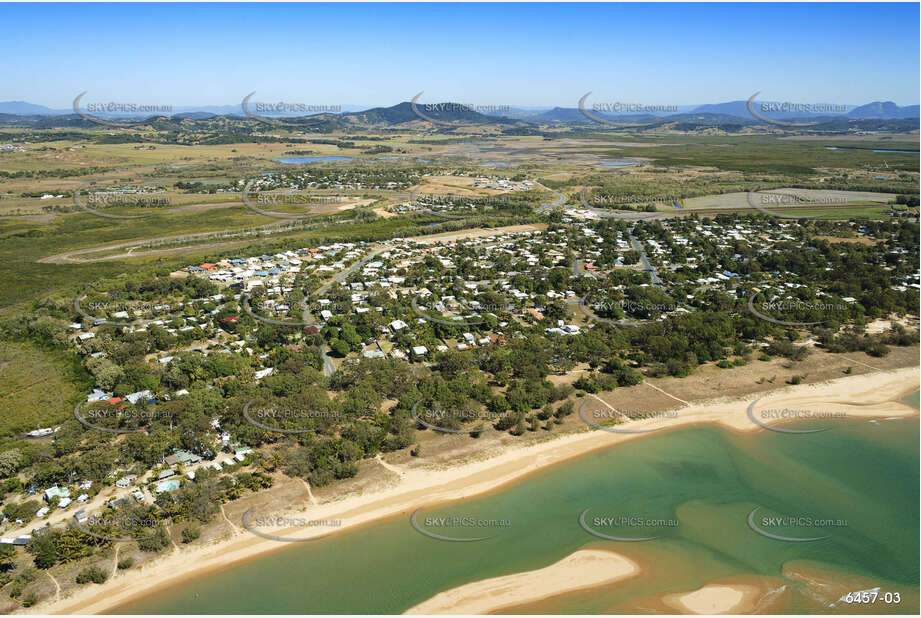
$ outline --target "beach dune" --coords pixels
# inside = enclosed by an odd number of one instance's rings
[[[337,532],[387,517],[408,514],[414,509],[479,495],[521,479],[530,474],[587,453],[650,434],[625,434],[594,430],[564,435],[541,443],[511,447],[488,459],[446,468],[406,470],[398,484],[375,492],[311,506],[305,504],[311,519],[337,519],[343,521]],[[810,385],[792,386],[757,395],[747,395],[737,399],[694,403],[681,408],[675,416],[643,419],[631,422],[630,429],[675,428],[710,422],[738,432],[768,431],[761,425],[753,423],[746,412],[749,405],[756,401],[760,420],[767,424],[788,423],[787,419],[774,420],[760,416],[760,410],[790,408],[842,413],[850,418],[901,417],[917,414],[916,410],[898,401],[899,397],[920,387],[918,366],[848,377]],[[102,585],[86,587],[66,598],[27,609],[23,613],[101,613],[177,582],[289,545],[255,536],[240,529],[225,542],[179,550],[145,567],[118,574]],[[532,577],[533,581],[549,582],[540,586],[541,597],[560,594],[575,587],[596,586],[607,581],[594,579],[583,566],[586,560],[603,560],[610,568],[596,571],[623,579],[626,559],[603,551],[603,556],[578,552],[548,568],[552,577]],[[473,594],[463,613],[475,613],[475,607],[489,608],[531,600],[537,591],[514,575],[502,582],[491,580],[476,583],[463,594]],[[706,590],[676,601],[691,609],[709,608],[707,614],[740,602],[736,592]],[[309,537],[324,533],[316,528],[265,531],[292,537]],[[432,599],[432,612],[444,602]],[[489,600],[491,590],[497,600]]]
[[[668,595],[662,599],[665,604],[678,610],[683,613],[704,614],[749,613],[762,593],[758,588],[749,586],[708,584],[695,591]]]
[[[612,583],[634,576],[640,572],[639,566],[631,560],[613,552],[598,550],[580,550],[547,567],[541,569],[492,578],[471,583],[439,593],[430,599],[403,612],[407,614],[482,614],[525,603],[541,600],[563,593]]]

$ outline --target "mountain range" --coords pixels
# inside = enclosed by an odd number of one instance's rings
[[[365,108],[356,105],[341,106],[340,112],[305,115],[271,116],[273,119],[302,126],[313,126],[320,130],[343,129],[355,127],[410,125],[432,120],[437,124],[483,124],[496,125],[505,130],[526,129],[545,124],[596,125],[577,107],[509,107],[489,113],[482,113],[451,104],[440,106],[417,104],[415,111],[411,102],[403,102],[393,106]],[[698,128],[703,126],[756,125],[765,123],[750,113],[747,100],[712,104],[678,106],[676,112],[662,113],[605,113],[593,111],[590,104],[585,104],[591,116],[625,125],[672,126],[679,128]],[[846,105],[839,113],[760,112],[773,119],[788,121],[797,119],[817,122],[831,130],[838,130],[856,122],[869,128],[881,128],[879,121],[908,121],[908,125],[899,128],[917,128],[919,105],[899,106],[890,101],[875,101],[862,106]],[[63,126],[81,126],[89,122],[71,109],[57,109],[22,101],[0,102],[0,124],[7,126],[22,124],[36,127]],[[246,117],[240,105],[174,107],[170,115],[105,115],[95,112],[94,117],[108,120],[143,119],[155,123],[213,119],[222,117],[245,121]],[[756,112],[766,102],[754,102]],[[249,102],[249,110],[257,109],[257,102]]]

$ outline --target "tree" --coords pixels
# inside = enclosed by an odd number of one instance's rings
[[[350,349],[349,344],[344,341],[340,339],[333,339],[329,342],[329,346],[333,353],[338,357],[345,357],[349,353]]]
[[[195,522],[191,522],[181,533],[182,542],[186,544],[190,543],[199,538],[201,534],[200,526]]]
[[[40,569],[47,569],[54,565],[58,560],[57,548],[55,541],[56,532],[51,530],[47,530],[34,534],[31,541],[27,547],[27,551],[33,555],[33,560],[36,567]]]
[[[108,579],[108,573],[97,566],[93,565],[82,570],[76,577],[76,583],[81,584],[93,582],[91,583],[102,584]]]
[[[0,452],[0,478],[11,476],[13,474],[17,471],[22,463],[22,452],[18,449],[12,449]]]
[[[163,525],[157,525],[154,530],[153,533],[139,539],[137,544],[142,551],[154,553],[159,551],[168,546],[170,543],[169,535],[166,529]]]
[[[554,412],[554,416],[559,419],[565,418],[567,416],[571,415],[574,411],[574,405],[573,401],[569,400],[562,405]]]
[[[96,380],[96,384],[103,390],[111,390],[121,381],[124,376],[124,372],[121,366],[117,365],[109,359],[103,357],[97,358],[89,357],[86,362],[86,367],[94,376]]]
[[[14,560],[16,553],[15,547],[11,545],[3,544],[0,547],[0,572],[7,571],[14,567]]]

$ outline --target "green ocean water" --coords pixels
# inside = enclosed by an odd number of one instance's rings
[[[707,425],[659,433],[593,453],[531,476],[509,488],[481,497],[420,511],[417,521],[429,532],[454,538],[491,537],[477,542],[446,542],[425,536],[410,527],[410,513],[312,542],[286,545],[283,550],[199,578],[114,609],[111,613],[157,614],[335,613],[399,613],[445,590],[477,580],[545,567],[582,548],[609,549],[633,558],[645,567],[643,577],[514,608],[514,613],[635,613],[643,610],[641,600],[670,592],[692,590],[721,577],[763,575],[781,578],[784,563],[803,563],[883,582],[883,591],[900,591],[903,604],[873,606],[872,613],[917,613],[919,574],[919,423],[915,418],[872,422],[865,419],[834,420],[828,432],[792,435],[766,431],[743,436]],[[836,520],[835,526],[781,525],[761,529],[792,538],[829,537],[816,542],[786,542],[760,536],[750,528],[746,517],[757,506],[761,516],[797,516]],[[842,612],[817,606],[798,581],[784,580],[788,588],[784,612]],[[677,525],[605,525],[594,518],[628,516],[651,520],[677,520]],[[612,537],[659,537],[645,542],[610,541],[593,536],[580,526],[579,515],[588,508],[587,525]],[[483,526],[437,525],[432,517],[467,517],[486,521]]]

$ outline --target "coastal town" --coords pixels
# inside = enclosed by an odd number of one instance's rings
[[[167,275],[171,284],[198,291],[200,296],[161,295],[117,302],[109,291],[94,289],[76,299],[68,337],[97,382],[75,414],[85,429],[132,433],[154,420],[172,419],[167,411],[158,419],[159,406],[196,396],[189,389],[212,390],[224,386],[227,377],[216,376],[210,381],[189,381],[189,364],[229,363],[235,380],[246,374],[254,385],[270,377],[292,352],[303,353],[311,344],[327,378],[343,367],[374,360],[409,362],[437,370],[451,353],[471,353],[537,336],[556,354],[566,347],[555,339],[593,337],[592,330],[617,325],[645,325],[708,310],[713,303],[734,303],[744,314],[747,298],[761,293],[758,306],[780,308],[779,320],[801,315],[844,324],[860,318],[872,304],[867,297],[848,296],[829,265],[807,275],[770,267],[789,253],[824,255],[823,260],[846,259],[847,254],[804,233],[801,226],[777,220],[724,215],[713,219],[686,218],[636,223],[563,217],[555,224],[441,237],[396,238],[382,242],[338,242],[268,254],[238,256],[188,266]],[[199,469],[222,476],[251,467],[259,441],[225,428],[217,414],[190,448],[175,448],[148,461],[109,470],[101,478],[28,485],[22,500],[4,505],[5,545],[27,545],[36,527],[85,520],[95,509],[120,507],[127,501],[148,505],[185,483],[194,484]],[[886,294],[906,302],[920,290],[917,270],[894,268],[909,252],[900,242],[897,225],[850,221],[828,225],[821,232],[871,243],[887,280]],[[755,349],[795,357],[811,347],[832,345],[834,340],[813,332],[785,349],[775,338],[748,342]],[[149,341],[138,361],[147,367],[145,376],[133,378],[119,368],[128,341]],[[55,437],[62,427],[33,429],[26,437],[37,439]],[[564,374],[578,362],[556,363]],[[720,366],[733,367],[727,359],[713,358]]]
[[[580,615],[917,615],[921,609],[918,502],[921,405],[921,169],[919,165],[918,6],[910,3],[700,4],[280,4],[35,5],[3,3],[8,92],[0,106],[0,615]]]

